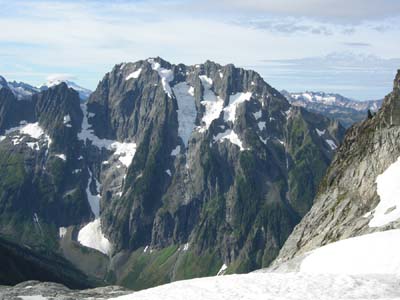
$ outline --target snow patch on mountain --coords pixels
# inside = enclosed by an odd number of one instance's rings
[[[125,142],[123,143],[116,141],[112,143],[111,142],[109,149],[115,150],[114,151],[113,155],[114,155],[118,156],[118,160],[127,168],[129,167],[131,163],[136,152],[137,145],[134,143]]]
[[[373,214],[373,218],[369,222],[369,227],[380,227],[388,224],[399,219],[400,217],[400,156],[397,161],[390,165],[382,174],[378,175],[376,179],[377,187],[377,192],[380,198],[380,201],[376,207],[371,213]]]
[[[178,121],[179,125],[178,130],[178,134],[182,139],[186,147],[187,147],[189,139],[195,127],[195,122],[197,114],[195,103],[195,99],[190,92],[191,86],[184,82],[182,82],[177,84],[173,87],[173,91],[175,95],[177,101],[178,107],[177,114],[178,112]]]
[[[253,115],[257,121],[259,119],[262,117],[262,111],[260,110],[255,113],[253,113]]]
[[[234,123],[235,122],[236,114],[236,110],[239,104],[240,104],[246,101],[249,101],[252,95],[252,92],[248,92],[244,93],[240,92],[230,96],[229,101],[229,105],[223,109],[224,113],[224,119],[225,121]]]
[[[64,116],[63,119],[63,124],[67,126],[68,127],[72,126],[69,124],[71,121],[70,115],[68,114]]]
[[[257,124],[258,126],[260,131],[263,131],[266,127],[266,122],[265,121],[261,121]]]
[[[328,145],[330,146],[331,150],[333,150],[333,151],[337,149],[337,145],[336,144],[333,140],[329,139],[327,139],[325,140]]]
[[[64,161],[66,161],[66,155],[64,154],[56,154],[54,155]]]
[[[89,223],[85,226],[79,231],[77,240],[82,245],[90,248],[95,249],[107,255],[111,254],[112,245],[108,239],[103,235],[101,228],[101,223],[99,218]]]
[[[59,238],[61,239],[65,236],[67,232],[67,228],[65,227],[60,227],[59,230]]]
[[[139,68],[139,69],[129,74],[125,79],[126,81],[132,79],[137,79],[139,77],[142,70],[142,68]]]
[[[161,67],[160,63],[154,61],[156,60],[152,59],[148,59],[149,64],[150,63],[153,70],[157,71],[161,79],[163,88],[164,90],[171,99],[172,97],[172,91],[170,86],[169,83],[174,79],[174,75],[172,70],[163,68]]]
[[[322,131],[317,128],[316,127],[316,131],[319,136],[323,136],[325,134],[326,130],[325,129],[323,130]]]
[[[225,132],[217,134],[218,135],[213,138],[214,142],[222,142],[225,140],[227,140],[233,144],[237,145],[240,149],[240,151],[248,150],[243,147],[243,143],[242,142],[238,136],[232,129],[229,129],[225,131]]]
[[[5,136],[13,134],[13,142],[14,144],[18,144],[23,141],[23,137],[14,135],[17,131],[20,134],[29,136],[34,139],[38,140],[42,140],[46,143],[48,148],[52,142],[50,138],[44,131],[41,127],[38,122],[34,123],[28,123],[25,121],[21,121],[19,126],[18,126],[5,130],[5,134],[4,136],[0,136],[0,141],[2,141],[7,137]],[[27,145],[33,149],[33,145]]]
[[[219,118],[224,106],[224,101],[212,91],[212,79],[204,75],[199,76],[204,89],[203,99],[200,103],[205,107],[205,111],[202,118],[202,122],[206,126],[201,127],[199,131],[204,133],[209,127],[214,120]]]
[[[80,105],[83,113],[82,129],[78,134],[78,138],[86,143],[89,141],[95,146],[99,148],[106,148],[106,149],[114,152],[112,155],[119,156],[119,160],[124,166],[129,167],[135,154],[137,145],[133,142],[119,142],[114,140],[102,139],[98,138],[95,134],[88,121],[88,117],[90,117],[90,113],[87,112],[87,106],[85,103]]]
[[[223,275],[228,267],[226,267],[228,266],[224,263],[221,267],[217,274],[217,276]]]
[[[171,151],[171,156],[177,156],[180,152],[180,145],[177,145],[179,146],[175,146],[177,147]]]

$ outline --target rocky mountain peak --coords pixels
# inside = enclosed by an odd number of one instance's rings
[[[39,88],[40,91],[44,91],[48,89],[56,86],[62,84],[62,83],[67,85],[68,87],[73,89],[78,92],[81,99],[83,100],[87,100],[92,92],[88,89],[84,88],[80,86],[74,82],[69,80],[62,75],[55,75],[49,77],[47,82],[41,85]]]
[[[129,287],[142,288],[162,282],[194,276],[213,275],[225,264],[231,272],[245,272],[270,264],[293,228],[310,208],[319,183],[343,137],[344,130],[338,123],[290,104],[278,91],[266,83],[257,72],[209,61],[196,65],[172,64],[158,57],[117,65],[105,75],[87,101],[80,101],[78,94],[67,82],[61,82],[32,96],[33,123],[41,128],[41,137],[47,137],[47,148],[39,144],[38,151],[29,147],[35,140],[24,136],[15,152],[13,141],[19,133],[3,137],[0,146],[0,178],[0,205],[8,206],[10,199],[17,199],[21,205],[6,212],[18,214],[25,206],[28,192],[34,190],[37,206],[27,209],[28,224],[32,219],[53,233],[47,235],[69,260],[90,274],[115,274],[117,283],[125,282],[125,276],[129,276]],[[20,152],[19,164],[25,166],[25,157],[34,162],[24,169],[31,172],[14,186],[29,186],[28,191],[10,188],[1,180],[7,176],[9,159],[1,160],[1,150],[12,160]],[[152,270],[158,269],[158,257],[168,258],[156,275]],[[12,194],[3,199],[2,186]],[[4,111],[4,116],[12,115],[13,107]],[[125,271],[114,272],[113,266],[121,266]],[[0,103],[18,103],[1,98]],[[96,260],[96,264],[85,264],[86,260]],[[57,219],[52,219],[52,211],[57,211]]]
[[[397,72],[396,77],[395,75],[394,85],[394,89],[398,89],[396,90],[400,89],[400,68]]]
[[[0,88],[5,87],[9,86],[8,85],[6,79],[4,77],[0,76]]]

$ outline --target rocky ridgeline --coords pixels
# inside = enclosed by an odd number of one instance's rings
[[[318,194],[311,209],[297,226],[287,241],[275,263],[275,265],[291,258],[300,256],[309,251],[326,244],[347,238],[377,231],[399,228],[400,222],[390,216],[396,214],[397,207],[390,205],[383,211],[378,210],[378,205],[388,197],[378,194],[377,178],[396,162],[400,155],[400,144],[398,143],[400,135],[400,71],[398,71],[394,83],[393,91],[385,97],[382,107],[373,117],[351,127],[347,133],[343,142],[339,149],[320,186]],[[384,190],[390,189],[392,185],[385,186]],[[395,174],[388,176],[397,178]]]

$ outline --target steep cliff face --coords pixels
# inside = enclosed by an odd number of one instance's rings
[[[178,264],[171,278],[199,275],[193,270],[186,270],[189,256],[200,265],[208,259],[209,270],[217,271],[223,263],[229,264],[232,271],[247,271],[269,264],[276,255],[293,227],[310,208],[317,186],[342,138],[344,130],[338,123],[308,112],[301,108],[292,107],[280,93],[271,87],[255,72],[236,68],[232,65],[221,66],[212,62],[194,66],[174,65],[157,58],[139,62],[118,65],[106,75],[88,101],[87,108],[90,123],[96,136],[106,139],[135,144],[136,151],[118,190],[109,180],[111,164],[99,166],[102,185],[102,223],[105,233],[113,243],[115,251],[160,251],[172,246]]]
[[[7,236],[18,241],[36,244],[44,244],[50,247],[56,247],[58,227],[67,225],[78,224],[90,217],[90,210],[87,202],[85,190],[86,173],[79,168],[84,164],[82,160],[78,159],[82,151],[77,138],[77,133],[81,126],[82,116],[78,94],[62,84],[47,91],[34,95],[22,105],[23,111],[16,110],[4,111],[5,118],[12,116],[13,120],[4,131],[4,135],[0,137],[0,207],[2,228],[1,232]],[[20,106],[24,101],[11,97],[6,89],[0,101],[1,105],[8,102],[10,106]]]
[[[78,94],[63,83],[37,93],[30,98],[29,121],[18,115],[12,123],[5,123],[0,142],[0,212],[4,221],[2,232],[9,235],[22,232],[18,240],[28,243],[50,244],[37,236],[49,237],[53,250],[60,246],[60,252],[86,274],[139,289],[179,279],[216,274],[224,264],[224,272],[246,272],[270,264],[294,227],[311,206],[318,185],[344,134],[344,130],[338,123],[298,107],[292,107],[280,93],[266,83],[256,72],[237,68],[232,65],[222,66],[210,61],[196,66],[174,65],[158,58],[117,65],[103,79],[87,101],[80,100]],[[0,105],[17,102],[8,94],[0,100]],[[25,225],[18,229],[12,227],[22,220]],[[7,118],[11,110],[4,110]]]
[[[280,253],[277,263],[305,253],[317,247],[339,240],[376,231],[381,231],[399,227],[397,204],[398,194],[398,183],[397,160],[400,155],[400,146],[398,142],[400,133],[400,70],[395,77],[393,91],[384,100],[382,107],[377,114],[370,119],[352,126],[347,133],[343,143],[340,147],[319,188],[318,194],[311,209],[297,226],[287,241]]]

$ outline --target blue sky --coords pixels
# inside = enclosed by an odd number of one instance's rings
[[[290,91],[317,90],[340,93],[356,99],[370,99],[381,98],[391,90],[393,77],[400,64],[400,0],[323,0],[251,0],[189,1],[177,0],[129,1],[125,0],[111,1],[88,0],[84,1],[0,0],[0,74],[11,80],[25,81],[35,85],[45,82],[47,77],[56,75],[71,79],[83,86],[94,89],[102,76],[116,64],[125,61],[133,61],[159,55],[172,63],[196,64],[209,59],[224,64],[231,63],[258,71],[266,81],[278,89],[285,89]]]

